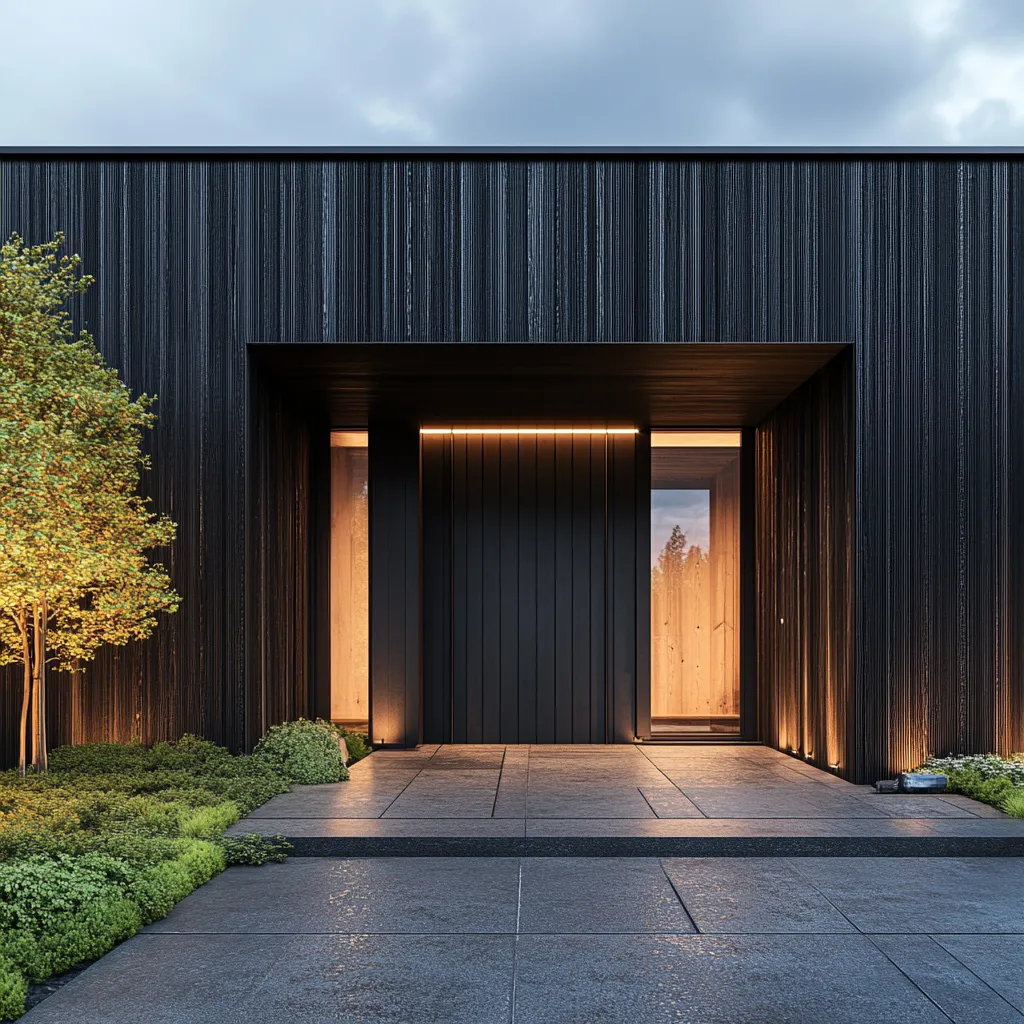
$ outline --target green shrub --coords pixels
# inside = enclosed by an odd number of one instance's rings
[[[292,847],[281,834],[269,839],[258,834],[247,834],[243,835],[224,836],[218,841],[225,854],[228,866],[259,866],[267,862],[284,862],[287,858],[287,853]]]
[[[931,758],[914,770],[918,772],[933,772],[947,775],[965,773],[984,778],[1007,778],[1015,785],[1024,787],[1024,754],[1015,754],[1008,758],[1003,758],[992,754],[953,757]]]
[[[1007,777],[986,777],[973,770],[951,771],[947,777],[947,787],[951,792],[959,793],[979,801],[996,805],[1001,801],[1007,792],[1013,789],[1013,784]]]
[[[24,967],[26,975],[32,982],[40,982],[51,976],[62,973],[80,963],[97,959],[119,942],[136,933],[143,922],[139,906],[134,900],[123,896],[108,896],[83,907],[75,914],[56,920],[43,932],[35,936],[36,953],[33,961]]]
[[[28,982],[22,970],[0,954],[0,1020],[14,1020],[24,1012],[24,1004],[28,994]]]
[[[165,916],[175,904],[226,867],[225,851],[218,845],[211,842],[192,840],[176,858],[159,863],[142,871],[129,887],[129,893],[141,909],[143,923],[149,923]]]
[[[77,857],[65,854],[52,859],[36,857],[0,864],[0,931],[27,930],[33,932],[43,932],[56,921],[68,915],[73,915],[84,906],[112,895],[120,896],[133,874],[132,868],[124,862],[104,854],[95,853]]]
[[[345,738],[347,750],[348,750],[350,763],[355,763],[368,755],[372,751],[367,734],[353,731],[347,731],[342,728],[341,732]]]
[[[28,985],[100,956],[141,926],[166,914],[174,904],[230,864],[256,864],[285,859],[289,845],[281,839],[265,840],[258,836],[223,837],[224,830],[267,799],[288,789],[288,779],[270,757],[234,756],[212,743],[188,736],[175,743],[159,743],[150,748],[137,744],[97,744],[61,748],[52,753],[50,773],[19,779],[14,772],[0,773],[0,1019],[20,1016]]]
[[[329,730],[345,740],[349,758],[349,763],[354,763],[368,755],[372,750],[369,744],[368,734],[349,730],[328,720],[318,718],[315,723]]]
[[[943,773],[947,778],[947,790],[992,805],[1015,817],[1024,817],[1024,754],[1015,754],[1008,759],[991,754],[929,759],[913,771]]]
[[[1005,813],[1013,817],[1020,818],[1024,818],[1024,787],[1015,787],[1004,794],[1000,806]]]
[[[348,778],[348,773],[343,764],[335,730],[318,722],[299,719],[293,722],[271,727],[255,747],[254,756],[262,762],[269,765],[290,782],[305,784],[334,783]]]

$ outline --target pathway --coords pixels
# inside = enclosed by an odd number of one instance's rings
[[[286,835],[304,855],[873,855],[968,855],[1024,852],[1024,821],[960,796],[880,795],[869,786],[855,786],[788,755],[757,745],[712,746],[427,746],[411,751],[379,751],[353,766],[351,781],[333,786],[299,787],[271,800],[233,830]]]
[[[183,901],[169,916],[120,946],[27,1014],[25,1024],[194,1024],[342,1024],[434,1024],[650,1024],[674,1020],[728,1024],[863,1024],[867,1022],[995,1024],[1024,1021],[1024,858],[793,858],[714,859],[424,858],[294,858],[281,865],[231,869]]]

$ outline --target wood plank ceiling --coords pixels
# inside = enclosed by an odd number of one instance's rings
[[[319,402],[334,428],[365,426],[373,416],[406,418],[425,424],[515,424],[525,417],[532,423],[636,424],[660,427],[756,425],[801,384],[846,347],[838,344],[714,344],[505,345],[419,344],[385,345],[249,345],[250,356],[272,371],[274,379],[307,402]]]

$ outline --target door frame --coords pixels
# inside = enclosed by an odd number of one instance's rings
[[[740,589],[739,630],[740,714],[739,733],[721,737],[721,742],[740,740],[750,742],[760,740],[757,692],[755,477],[755,426],[740,427],[740,542],[739,557]],[[637,650],[636,735],[639,740],[651,740],[650,601],[650,519],[651,511],[650,427],[637,436],[644,440],[645,457],[637,460],[637,568]],[[709,742],[704,736],[695,736],[678,742]],[[659,430],[680,429],[701,429],[697,427],[668,428],[658,426]]]

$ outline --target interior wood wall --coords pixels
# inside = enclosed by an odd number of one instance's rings
[[[248,396],[248,347],[267,342],[740,343],[853,343],[856,573],[853,594],[857,702],[843,712],[859,731],[864,777],[907,767],[925,753],[1024,748],[1024,549],[1015,539],[1024,511],[1024,376],[1021,370],[1024,161],[1016,157],[852,155],[407,157],[5,156],[0,157],[0,236],[15,230],[34,243],[61,231],[98,282],[72,309],[131,389],[159,395],[147,492],[180,526],[167,560],[184,604],[146,643],[104,653],[89,669],[79,699],[55,700],[53,736],[161,738],[192,730],[240,747],[261,728],[253,663],[271,665],[260,644],[287,650],[287,622],[252,610],[261,590],[251,576],[260,531],[247,515],[255,415]],[[303,676],[287,671],[266,684],[290,692],[268,704],[299,707],[310,687],[322,691],[318,657]],[[0,694],[4,757],[12,750],[18,678],[6,670]],[[286,574],[282,586],[302,586],[302,574]],[[261,621],[274,635],[252,632]]]
[[[741,564],[740,560],[741,460],[737,452],[737,458],[717,472],[713,482],[710,533],[712,583],[711,648],[712,677],[717,683],[712,708],[712,715],[740,716],[740,590]]]
[[[651,718],[674,719],[677,727],[686,724],[680,720],[732,716],[739,716],[740,511],[740,454],[738,449],[730,461],[707,477],[693,472],[702,450],[681,448],[673,454],[682,472],[693,473],[692,479],[679,484],[679,488],[709,491],[710,535],[707,549],[694,551],[691,543],[682,562],[651,570]],[[708,465],[721,466],[722,452],[716,451]],[[697,458],[687,459],[692,451]]]
[[[331,684],[330,716],[335,722],[367,723],[369,715],[369,575],[368,498],[364,486],[367,480],[367,449],[331,446],[330,555],[330,662]]]

